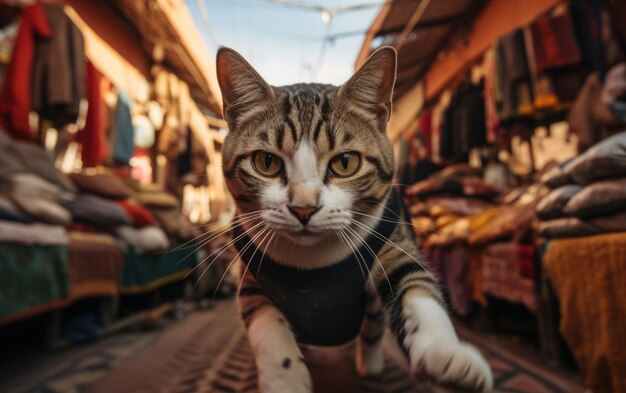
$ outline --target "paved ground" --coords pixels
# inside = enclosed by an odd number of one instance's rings
[[[256,392],[256,370],[233,301],[223,301],[210,310],[193,311],[180,321],[169,321],[164,328],[150,331],[119,334],[92,344],[68,349],[54,353],[22,353],[12,360],[0,359],[0,392],[66,393],[75,392],[103,393],[148,392],[193,393],[198,392]],[[329,393],[374,392],[420,393],[446,391],[440,388],[418,385],[408,376],[402,356],[390,337],[385,337],[388,341],[386,370],[382,377],[375,379],[361,379],[356,375],[353,365],[354,345],[347,345],[338,350],[305,348],[304,353],[312,373],[317,392]],[[584,391],[579,384],[573,381],[572,375],[555,370],[544,364],[537,358],[512,351],[500,340],[461,329],[460,334],[482,350],[490,361],[496,377],[496,392],[525,393],[561,392],[575,393]]]

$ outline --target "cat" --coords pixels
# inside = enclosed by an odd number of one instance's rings
[[[394,163],[392,144],[386,133],[396,75],[396,51],[390,47],[382,47],[374,52],[344,85],[339,87],[319,84],[299,84],[282,87],[269,86],[241,55],[229,48],[220,48],[215,62],[222,96],[224,117],[230,129],[222,148],[224,178],[237,207],[233,231],[243,263],[238,303],[257,365],[259,388],[264,393],[313,392],[313,383],[298,344],[338,345],[356,338],[356,368],[360,375],[375,375],[383,372],[384,362],[382,339],[387,321],[409,360],[411,371],[415,377],[475,391],[490,391],[493,384],[491,370],[479,351],[457,338],[436,280],[419,261],[419,254],[400,198],[392,186]]]

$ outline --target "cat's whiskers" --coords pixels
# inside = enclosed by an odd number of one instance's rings
[[[241,279],[238,288],[238,292],[241,288],[246,274],[252,261],[258,250],[262,245],[266,238],[270,235],[275,234],[275,231],[269,227],[265,227],[269,230],[265,236],[259,243],[259,247],[257,247],[249,260],[245,265],[245,267],[241,275]],[[240,257],[244,250],[242,250],[236,255]]]
[[[184,257],[173,266],[172,269],[189,258],[189,257],[193,255],[201,248],[208,244],[215,239],[224,234],[228,232],[232,229],[238,226],[246,224],[254,221],[260,217],[254,216],[252,217],[247,217],[244,221],[236,223],[230,226],[216,234],[214,234],[207,239],[203,239],[197,247],[187,255]],[[200,237],[211,234],[211,231],[206,233],[198,237]],[[260,216],[263,212],[259,212],[258,215]],[[176,249],[169,251],[170,253]],[[195,240],[193,238],[190,242]],[[191,246],[187,248],[195,247]]]
[[[382,240],[389,245],[397,249],[402,252],[415,262],[433,278],[434,278],[427,268],[424,267],[419,260],[416,259],[416,258],[392,241],[387,239],[382,235],[380,233],[355,219],[351,219],[354,224],[369,232],[371,234]]]
[[[270,245],[276,234],[276,233],[274,230],[270,238],[263,251],[259,265],[257,273],[258,274],[260,273],[261,269],[264,259],[267,249]]]
[[[254,243],[254,241],[264,234],[266,230],[271,230],[270,228],[264,225],[246,244],[231,260],[228,265],[225,271],[219,281],[214,292],[213,299],[215,299],[216,295],[222,282],[235,262],[240,258],[242,253],[246,252]],[[256,249],[255,252],[256,254]]]
[[[230,241],[226,244],[222,246],[206,257],[191,270],[185,277],[187,277],[194,272],[197,268],[203,264],[212,256],[219,252],[219,253],[205,269],[204,272],[211,266],[212,262],[216,260],[220,256],[231,246],[246,235],[244,232]],[[264,224],[263,222],[259,222],[249,229],[252,230]]]
[[[359,247],[352,238],[350,234],[345,232],[346,227],[342,232],[346,238],[349,243],[352,244],[352,248],[357,252],[360,258],[360,260],[357,256],[357,260],[361,262],[367,272],[367,277],[363,278],[367,281],[372,278],[371,275],[371,271],[367,263],[366,259],[361,252]],[[356,253],[355,256],[356,258]]]
[[[350,243],[346,240],[346,235],[341,228],[337,231],[333,233],[337,235],[337,236],[339,240],[346,244],[350,250],[357,260],[357,263],[361,271],[364,280],[368,280],[366,276],[365,271],[362,266],[361,262],[354,251],[354,249]]]
[[[382,218],[383,217],[379,218],[375,216],[364,213],[354,211],[350,210],[349,212],[353,214],[372,218],[377,219],[381,221],[395,224],[406,225],[421,231],[425,229],[430,230],[435,230],[435,229],[429,226],[421,226],[424,228],[421,228],[417,226],[402,219],[398,220],[390,220]]]
[[[372,249],[363,238],[357,231],[350,227],[345,228],[351,232],[354,236],[360,239],[361,243],[366,247],[369,252],[375,259],[379,265],[385,277],[391,292],[393,295],[393,288],[390,281],[385,269],[382,263],[375,252]]]

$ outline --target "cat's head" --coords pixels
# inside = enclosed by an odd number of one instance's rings
[[[391,111],[391,102],[396,73],[396,51],[389,46],[375,51],[346,83],[339,87],[316,84],[300,84],[283,87],[270,87],[242,56],[228,48],[221,48],[217,55],[217,74],[223,97],[224,116],[231,130],[223,145],[223,169],[228,187],[234,198],[241,217],[261,217],[264,223],[296,243],[309,246],[355,224],[352,220],[362,221],[380,210],[388,195],[394,171],[393,147],[385,132]]]

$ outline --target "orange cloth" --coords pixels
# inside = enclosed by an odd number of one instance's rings
[[[34,137],[29,125],[29,113],[31,109],[31,73],[35,51],[35,42],[37,38],[50,38],[52,34],[42,5],[38,2],[30,6],[24,7],[21,18],[19,30],[15,42],[12,57],[5,76],[5,80],[0,97],[0,125],[6,128],[9,133],[18,139],[32,140]]]
[[[555,240],[551,242],[543,260],[544,268],[556,291],[560,304],[561,317],[560,329],[572,351],[581,370],[586,386],[596,393],[617,392],[626,392],[626,232],[595,236]]]

